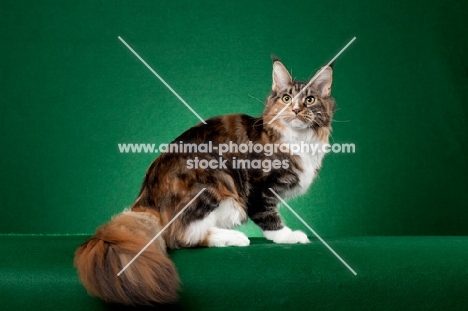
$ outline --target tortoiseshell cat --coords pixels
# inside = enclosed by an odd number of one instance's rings
[[[76,250],[75,263],[80,279],[90,294],[109,302],[130,305],[143,305],[174,302],[178,298],[179,280],[175,267],[166,254],[166,248],[194,247],[249,246],[249,239],[243,233],[231,229],[243,223],[249,218],[261,228],[266,238],[276,243],[309,243],[307,235],[300,231],[293,231],[284,225],[277,210],[278,200],[269,188],[285,198],[305,193],[321,166],[323,153],[300,152],[295,154],[277,151],[270,156],[260,153],[228,152],[220,156],[218,151],[210,153],[176,153],[164,152],[154,161],[147,171],[138,197],[130,209],[116,216],[108,223],[98,228],[96,234]],[[191,128],[175,139],[175,143],[200,144],[210,142],[214,145],[231,143],[242,144],[296,144],[305,143],[322,145],[328,143],[335,103],[331,95],[332,71],[331,67],[322,68],[310,85],[301,92],[307,83],[294,81],[287,70],[280,61],[274,61],[272,91],[266,100],[266,106],[262,115],[256,118],[239,114],[215,117]],[[118,277],[119,271],[189,202],[199,193],[202,188],[207,188],[125,271]],[[282,165],[268,171],[256,168],[241,169],[232,166],[236,159],[251,160],[267,160],[279,160]],[[208,160],[224,160],[226,165],[217,169],[204,169],[186,165],[196,157]],[[287,108],[275,119],[276,115],[288,104]]]

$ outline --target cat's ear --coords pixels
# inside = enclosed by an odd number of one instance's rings
[[[279,91],[288,87],[292,82],[292,78],[288,71],[285,67],[280,61],[276,60],[273,64],[273,79],[272,90],[279,92]]]
[[[312,83],[312,87],[319,92],[320,96],[320,97],[325,98],[330,96],[331,94],[332,76],[333,71],[330,65],[325,67],[323,67],[315,74],[319,76],[317,76]]]

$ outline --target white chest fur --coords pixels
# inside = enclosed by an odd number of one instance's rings
[[[290,146],[290,150],[292,149],[297,152],[292,153],[300,157],[302,170],[295,171],[297,172],[299,179],[299,184],[289,191],[284,194],[287,197],[292,197],[303,194],[307,191],[316,176],[317,172],[321,165],[324,155],[322,148],[324,143],[317,138],[311,129],[304,129],[298,130],[288,129],[283,133],[282,142]]]

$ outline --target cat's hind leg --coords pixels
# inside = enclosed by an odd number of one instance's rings
[[[230,229],[225,229],[214,226],[215,222],[210,217],[197,222],[191,223],[186,231],[183,245],[186,246],[220,247],[231,246],[248,246],[250,242],[246,235],[238,231]]]
[[[181,245],[188,247],[193,246],[218,247],[231,246],[248,246],[250,242],[246,235],[241,232],[235,230],[231,230],[231,228],[238,226],[246,220],[247,216],[246,212],[242,205],[232,198],[229,198],[222,200],[216,208],[202,219],[191,222],[186,229]]]
[[[283,244],[294,244],[298,243],[303,244],[310,243],[309,239],[305,233],[299,230],[292,231],[289,227],[285,226],[281,229],[277,230],[264,230],[263,233],[266,238],[276,243]]]
[[[248,246],[250,243],[250,241],[244,233],[235,230],[216,228],[218,227],[213,227],[209,229],[207,234],[203,242],[204,246],[213,247],[238,246]]]
[[[229,229],[239,225],[246,220],[247,216],[245,209],[237,201],[232,198],[228,198],[221,201],[217,209],[212,212],[210,216],[214,218],[215,226],[209,228],[203,242],[206,246],[213,247],[236,246],[248,246],[250,242],[246,235],[241,232]]]

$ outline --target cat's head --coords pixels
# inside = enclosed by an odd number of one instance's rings
[[[335,110],[335,102],[331,95],[332,73],[332,68],[328,66],[319,70],[309,82],[301,82],[293,80],[287,69],[280,61],[276,60],[273,64],[273,78],[272,91],[267,99],[266,106],[263,116],[264,124],[268,124],[272,119],[271,126],[282,128],[288,127],[299,131],[310,128],[321,140],[327,140],[331,129],[331,123],[333,114]]]

